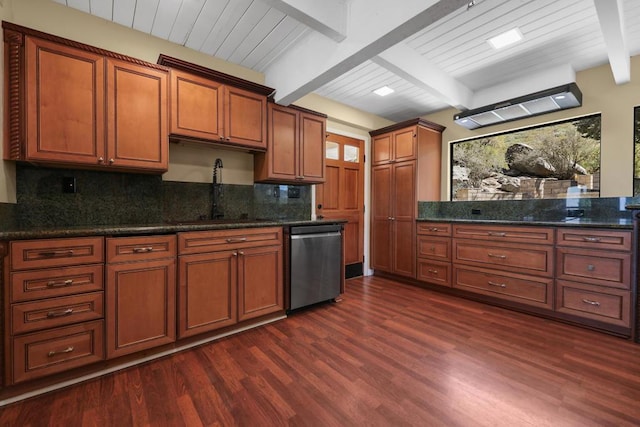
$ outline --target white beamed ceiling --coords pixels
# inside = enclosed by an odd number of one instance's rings
[[[73,0],[51,0],[61,4],[263,73],[267,84],[276,89],[276,101],[290,103],[311,92],[394,121],[410,119],[449,107],[472,108],[566,83],[570,73],[609,63],[616,83],[623,84],[629,79],[629,57],[640,53],[640,0],[475,0],[475,6],[468,8],[469,0]],[[525,40],[496,52],[486,43],[486,39],[518,26]],[[385,97],[376,96],[372,91],[386,84],[396,92]],[[564,72],[549,73],[556,68]]]

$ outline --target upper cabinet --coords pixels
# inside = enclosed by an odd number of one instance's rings
[[[168,70],[164,67],[147,63],[103,50],[14,25],[4,22],[3,26],[5,35],[7,104],[5,125],[8,137],[5,143],[4,158],[10,160],[26,161],[54,166],[73,166],[144,172],[165,172],[168,166],[168,129],[167,120]]]
[[[161,55],[158,63],[171,67],[170,88],[170,103],[171,107],[170,132],[172,138],[211,142],[259,151],[265,151],[267,144],[267,96],[272,93],[273,89],[243,80],[174,58]]]
[[[254,181],[259,182],[302,184],[321,183],[325,181],[325,162],[326,116],[322,114],[303,109],[299,107],[285,107],[269,102],[268,109],[268,145],[266,153],[257,153],[254,157]]]

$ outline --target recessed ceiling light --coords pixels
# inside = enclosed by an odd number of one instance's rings
[[[508,46],[518,42],[523,39],[523,35],[517,27],[491,38],[486,41],[495,49],[500,49]]]
[[[385,96],[390,94],[394,92],[395,91],[391,88],[387,86],[384,86],[380,88],[373,91],[373,93],[374,93],[380,96]]]

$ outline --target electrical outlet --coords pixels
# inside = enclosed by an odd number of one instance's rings
[[[77,193],[77,185],[76,178],[74,177],[63,177],[62,189],[63,193]]]

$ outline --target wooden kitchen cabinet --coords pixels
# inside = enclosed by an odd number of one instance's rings
[[[100,237],[80,237],[76,238],[43,239],[13,241],[9,243],[8,258],[5,263],[7,282],[4,301],[4,313],[5,385],[11,385],[61,372],[100,361],[104,359],[104,239]]]
[[[272,103],[268,103],[268,144],[266,153],[257,153],[254,157],[254,181],[261,182],[304,184],[320,183],[325,181],[326,116],[297,107],[285,107]]]
[[[112,358],[174,342],[176,338],[175,316],[176,310],[176,263],[175,242],[176,236],[156,236],[108,238],[106,242],[107,247],[106,318],[107,322],[106,345],[107,358]],[[136,260],[113,262],[119,260],[113,255],[124,252],[122,248]],[[173,248],[173,251],[167,251],[166,247]]]
[[[546,227],[505,226],[481,224],[454,224],[452,228],[452,238],[453,288],[476,294],[488,296],[499,300],[513,302],[526,306],[536,307],[552,310],[554,301],[554,250],[555,236],[553,228]]]
[[[284,310],[283,289],[282,229],[278,227],[194,232],[180,233],[178,238],[179,256],[179,283],[178,334],[180,338],[191,336],[233,325],[239,322]]]
[[[622,230],[559,229],[557,233],[556,265],[556,311],[562,313],[602,324],[611,325],[629,333],[631,326],[631,314],[633,297],[631,271],[632,273],[632,231]]]
[[[452,243],[451,234],[451,225],[444,223],[426,223],[418,222],[416,226],[417,236],[416,251],[417,249],[417,263],[416,278],[420,281],[443,286],[451,287],[451,277],[452,273],[451,258],[451,247]]]
[[[166,71],[124,61],[108,58],[107,63],[107,149],[105,161],[109,166],[130,170],[165,172],[168,168],[168,80]]]
[[[273,93],[274,89],[244,80],[175,58],[161,54],[158,63],[170,67],[170,134],[173,139],[215,143],[228,146],[260,151],[267,150],[267,96]]]
[[[423,120],[416,119],[372,132],[374,158],[371,173],[372,190],[371,265],[374,270],[401,276],[416,278],[416,227],[417,205],[418,201],[440,200],[440,190],[441,135],[443,127]]]
[[[159,173],[168,169],[168,81],[167,68],[4,22],[4,30],[8,69],[6,76],[8,106],[6,126],[8,138],[5,142],[4,159],[32,162],[53,166],[75,167]]]

